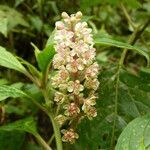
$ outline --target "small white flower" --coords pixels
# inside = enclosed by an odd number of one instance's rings
[[[97,112],[95,107],[89,107],[86,113],[87,116],[90,120],[94,118],[92,117],[96,117],[97,116]]]
[[[62,47],[66,47],[72,45],[72,39],[74,35],[75,34],[71,31],[68,31],[64,29],[62,30],[58,30],[55,35],[54,40],[56,40],[58,44],[59,43],[60,43]]]
[[[99,66],[96,62],[94,63],[87,68],[85,72],[85,77],[86,79],[91,78],[96,78],[98,74],[99,70]]]
[[[65,109],[67,110],[63,113],[67,116],[75,116],[80,113],[80,109],[78,107],[75,103],[69,103],[71,104],[64,105],[64,109]]]
[[[62,68],[60,67],[66,64],[65,59],[58,54],[55,54],[54,58],[53,59],[53,63],[54,69],[57,69]]]
[[[87,64],[88,65],[92,63],[95,58],[96,54],[95,52],[95,48],[89,48],[89,50],[83,53],[82,52],[82,57],[84,64]]]
[[[64,129],[60,131],[64,134],[62,138],[62,141],[66,142],[70,142],[72,145],[75,141],[75,140],[79,138],[78,134],[73,131],[75,130],[71,129],[67,130]]]
[[[65,99],[65,95],[64,94],[60,92],[56,92],[55,94],[54,101],[56,101],[58,103],[63,103]]]
[[[89,89],[92,89],[96,91],[97,90],[99,86],[99,82],[98,79],[94,78],[96,79],[87,79],[84,84],[85,87]]]
[[[84,69],[84,67],[83,60],[80,58],[76,59],[71,59],[71,61],[66,65],[66,69],[70,72],[73,72],[74,73],[78,71],[79,69],[79,71]]]
[[[68,84],[68,89],[67,87],[68,91],[68,92],[72,92],[77,95],[82,91],[84,90],[84,87],[81,83],[80,85],[80,81],[78,80],[74,81],[69,81]]]

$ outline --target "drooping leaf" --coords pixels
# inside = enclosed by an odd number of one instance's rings
[[[141,147],[145,147],[143,148],[146,149],[150,146],[150,116],[148,113],[148,115],[141,117],[137,118],[128,124],[126,128],[124,129],[119,138],[116,146],[115,150],[133,150],[137,149],[142,150]]]
[[[116,47],[126,49],[132,50],[138,53],[146,58],[149,65],[149,56],[147,52],[141,48],[138,48],[140,47],[130,45],[130,44],[115,40],[110,38],[106,38],[95,36],[94,41],[96,45],[103,45]]]
[[[0,85],[0,101],[4,100],[9,97],[17,98],[18,97],[26,97],[27,95],[27,94],[20,90],[14,87],[6,85],[2,85],[1,87]]]
[[[14,56],[9,52],[5,50],[6,49],[0,46],[0,66],[6,67],[7,68],[16,70],[20,72],[25,73],[26,71],[26,70],[23,66],[15,57],[16,56]]]

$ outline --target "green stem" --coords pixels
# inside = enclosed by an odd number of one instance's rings
[[[58,150],[63,150],[62,142],[60,130],[59,126],[55,120],[54,119],[54,118],[52,114],[49,114],[49,116],[51,120],[54,132],[55,138],[57,149]]]
[[[54,133],[49,140],[48,143],[50,145],[55,137]]]
[[[116,76],[116,81],[115,96],[115,108],[114,112],[115,118],[113,124],[112,132],[111,145],[111,149],[113,150],[114,148],[114,143],[115,131],[117,118],[118,112],[118,99],[119,93],[118,95],[119,91],[120,77],[120,71],[122,66],[124,62],[125,57],[127,53],[127,49],[124,49],[121,55],[121,57],[118,64]],[[146,24],[140,29],[141,26],[138,26],[134,31],[130,37],[128,43],[132,45],[134,45],[137,40],[140,36],[144,30],[148,25],[148,22],[150,21],[146,22]]]
[[[34,135],[39,143],[44,149],[45,150],[51,150],[53,149],[49,147],[49,146],[43,139],[39,134],[35,134],[37,135]]]
[[[136,29],[136,26],[132,20],[125,7],[121,2],[121,7],[126,18],[128,22],[132,27],[134,29]]]

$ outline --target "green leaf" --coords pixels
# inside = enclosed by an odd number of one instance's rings
[[[147,61],[149,65],[149,57],[148,53],[141,48],[138,48],[140,47],[130,45],[130,44],[115,40],[110,38],[106,38],[95,36],[94,40],[95,44],[100,45],[112,46],[120,48],[123,48],[135,51],[135,52],[139,53],[139,54],[144,56],[147,60]]]
[[[6,18],[8,22],[7,29],[8,32],[18,25],[22,25],[23,26],[28,27],[29,25],[23,18],[22,14],[17,11],[16,10],[5,5],[0,5],[0,18]]]
[[[4,78],[0,78],[0,86],[6,84],[10,83],[9,82],[8,80]]]
[[[54,40],[55,30],[53,30],[53,31],[49,37],[46,44],[46,47],[50,45],[53,45],[54,44]]]
[[[35,144],[31,143],[27,143],[25,146],[25,149],[23,150],[42,150],[42,148]]]
[[[6,67],[7,68],[16,70],[20,72],[25,73],[26,71],[26,70],[20,62],[9,52],[5,50],[6,49],[0,46],[0,66]]]
[[[5,85],[1,85],[3,86],[0,86],[0,101],[4,100],[9,97],[17,98],[20,97],[27,97],[28,95],[22,91],[14,87]]]
[[[55,53],[55,50],[53,44],[47,45],[45,49],[42,51],[39,50],[36,46],[32,44],[34,46],[35,50],[35,54],[39,67],[42,72],[44,72],[47,68],[51,62]]]
[[[142,6],[138,0],[124,0],[124,1],[130,8],[134,9],[138,9],[138,8],[142,7]]]
[[[149,145],[150,147],[150,115],[147,115],[142,117],[137,118],[128,124],[126,128],[124,129],[119,138],[116,146],[115,150],[143,150],[143,147],[142,149],[140,148],[144,146],[145,150]]]
[[[24,108],[23,110],[24,106],[23,108],[19,108],[17,104],[17,107],[10,104],[6,104],[5,107],[4,107],[7,114],[16,114],[20,116],[23,116],[25,112]]]
[[[0,16],[0,31],[6,38],[7,36],[7,26],[8,22],[7,18],[5,18],[1,17],[1,14]]]
[[[43,24],[43,23],[39,16],[33,15],[29,15],[28,17],[33,27],[39,32],[41,31]]]
[[[25,133],[20,131],[21,132],[15,131],[9,131],[11,132],[4,131],[0,131],[0,150],[21,150],[23,145],[25,141]]]
[[[120,109],[122,112],[123,113],[130,117],[132,117],[134,118],[146,113],[150,112],[150,89],[149,82],[150,77],[148,74],[141,72],[139,74],[135,75],[132,74],[127,71],[123,70],[121,70],[120,76],[121,86],[119,90],[119,103]],[[148,76],[149,78],[147,78]]]
[[[6,125],[0,127],[0,130],[5,131],[11,131],[16,130],[28,132],[34,135],[37,135],[36,124],[33,118],[31,117],[23,119],[22,120],[16,121],[12,123],[10,123]]]
[[[31,74],[36,77],[40,78],[41,77],[41,73],[31,64],[23,59],[19,57],[18,58],[22,64],[26,66]]]
[[[138,89],[146,92],[150,92],[150,73],[146,72],[146,70],[148,71],[148,69],[146,69],[143,70],[142,69],[138,75],[134,75],[124,70],[122,70],[120,76],[120,80],[129,87],[132,88]]]

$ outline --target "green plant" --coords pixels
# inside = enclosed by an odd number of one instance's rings
[[[88,1],[90,0],[78,0],[74,2],[68,0],[62,1],[57,0],[53,1],[40,0],[34,1],[14,0],[14,2],[1,0],[0,13],[0,45],[4,45],[0,49],[0,65],[10,69],[0,68],[0,149],[17,150],[23,149],[30,150],[51,149],[61,149],[63,144],[63,149],[68,150],[82,150],[87,149],[94,150],[99,149],[112,150],[117,149],[136,150],[149,149],[149,136],[150,88],[149,51],[150,47],[149,36],[150,29],[149,10],[149,0],[142,1],[136,0],[127,1],[109,0],[104,1],[98,0]],[[63,47],[63,40],[60,38],[64,37],[65,33],[61,34],[60,30],[65,29],[69,19],[67,14],[63,13],[65,24],[61,21],[55,21],[60,19],[60,12],[65,11],[72,13],[81,9],[86,16],[83,15],[82,22],[86,21],[87,23],[80,24],[76,30],[83,32],[82,27],[91,26],[96,50],[96,58],[97,62],[88,70],[88,75],[92,75],[93,82],[96,90],[98,85],[99,80],[100,85],[96,95],[86,94],[91,92],[91,89],[86,89],[88,86],[92,86],[91,81],[85,88],[83,71],[86,67],[85,66],[87,59],[83,61],[77,57],[79,60],[76,66],[66,65],[67,71],[60,65],[65,63],[63,59],[58,55],[58,47],[59,43]],[[73,93],[81,98],[91,96],[90,103],[86,106],[81,99],[77,108],[73,100]],[[83,76],[76,76],[77,81],[75,85],[78,85],[75,90],[72,88],[74,84],[69,80],[73,80],[73,76],[78,68]],[[60,80],[60,72],[66,73],[66,80]],[[63,57],[68,61],[72,59],[67,57],[68,53],[63,53]],[[72,31],[66,38],[67,43],[72,37]],[[79,46],[76,50],[79,54],[82,50]],[[88,109],[92,107],[93,111],[92,116]],[[54,23],[56,22],[56,29],[52,32]],[[22,57],[15,57],[10,53],[14,53]],[[44,50],[39,50],[37,47],[43,48],[46,42]],[[65,142],[61,143],[61,134]],[[98,81],[95,77],[99,72]],[[32,50],[34,46],[35,59]],[[73,108],[73,113],[70,113],[70,108]],[[73,58],[75,49],[71,55]],[[65,101],[69,97],[71,101]],[[59,129],[65,129],[61,133]],[[73,72],[68,75],[68,71]],[[78,115],[80,119],[75,119]],[[74,46],[66,45],[71,48]],[[84,78],[88,79],[87,74]],[[46,44],[47,37],[49,37],[47,43]],[[95,106],[95,97],[97,99]],[[89,41],[90,37],[86,36]],[[19,71],[17,74],[14,70]],[[93,53],[89,56],[93,57]],[[82,14],[78,13],[79,17]],[[30,46],[30,41],[33,47]],[[72,143],[67,143],[68,140]],[[100,67],[98,73],[98,66]]]

